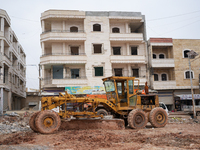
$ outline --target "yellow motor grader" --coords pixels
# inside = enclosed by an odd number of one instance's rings
[[[41,111],[37,112],[32,115],[30,119],[29,124],[32,130],[42,133],[46,134],[51,133],[59,129],[62,120],[70,119],[71,117],[80,118],[95,118],[99,117],[103,118],[104,112],[108,112],[116,118],[124,119],[126,125],[134,129],[140,129],[145,127],[148,121],[154,127],[164,127],[168,120],[168,116],[166,112],[163,108],[159,107],[158,95],[154,94],[148,94],[148,90],[145,89],[146,93],[142,93],[139,89],[139,80],[134,77],[112,77],[102,78],[105,87],[107,99],[99,98],[93,98],[83,97],[79,98],[65,92],[65,95],[59,92],[59,96],[42,97],[41,102],[42,106]],[[75,102],[78,109],[74,110],[68,109],[69,104],[74,104]],[[59,113],[55,112],[51,109],[59,107]],[[97,111],[96,111],[100,104],[103,107]],[[85,107],[88,103],[90,107]],[[148,88],[147,86],[144,88]]]

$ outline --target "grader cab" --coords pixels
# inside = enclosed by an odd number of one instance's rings
[[[62,120],[70,119],[71,117],[80,118],[103,118],[103,114],[98,112],[103,111],[108,112],[116,118],[124,119],[126,125],[134,129],[140,129],[145,127],[148,121],[155,127],[163,127],[166,125],[168,118],[167,114],[164,109],[159,107],[159,102],[157,94],[148,94],[148,90],[144,90],[147,92],[143,94],[139,88],[139,80],[135,79],[135,77],[110,77],[102,79],[105,87],[107,99],[103,98],[93,98],[83,97],[79,98],[65,92],[65,95],[61,93],[57,96],[46,97],[42,97],[41,101],[42,107],[41,111],[33,114],[31,117],[29,122],[30,126],[34,131],[42,133],[51,133],[59,129]],[[68,105],[74,103],[78,104],[75,109],[69,110]],[[59,112],[57,113],[51,110],[57,107],[59,108]],[[90,104],[90,107],[84,107],[88,104]],[[99,105],[101,105],[101,109],[98,109]],[[147,86],[144,88],[148,88]]]

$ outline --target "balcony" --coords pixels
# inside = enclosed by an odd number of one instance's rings
[[[79,30],[78,32],[71,32],[68,30],[49,30],[51,31],[46,31],[41,34],[41,41],[67,41],[65,40],[74,41],[85,41],[86,39],[86,35],[83,30]]]
[[[6,54],[4,52],[4,56],[6,56],[2,58],[5,58],[3,60],[9,65],[11,65],[11,61],[10,57]]]
[[[110,33],[110,41],[143,41],[143,34],[141,33]]]
[[[78,55],[74,55],[63,53],[52,53],[50,54],[45,54],[40,57],[40,61],[41,65],[48,64],[59,64],[57,63],[62,64],[85,64],[87,61],[87,57],[85,53],[79,53]]]
[[[175,67],[174,60],[175,59],[152,59],[152,67],[156,68],[165,67],[169,68],[170,67]]]
[[[157,90],[166,89],[175,89],[176,87],[176,81],[174,80],[170,80],[168,81],[153,81],[153,89]]]
[[[139,64],[143,63],[141,64],[146,64],[145,56],[143,55],[112,55],[110,56],[111,62],[112,63],[127,63],[125,64],[130,63],[141,63]]]
[[[88,81],[86,77],[84,75],[83,77],[73,78],[56,79],[48,78],[44,78],[42,81],[43,87],[59,87],[74,86],[79,86],[84,85],[85,87],[88,83]]]

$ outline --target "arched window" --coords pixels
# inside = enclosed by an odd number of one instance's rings
[[[190,71],[185,71],[185,79],[190,79]],[[194,76],[193,74],[193,71],[191,71],[191,76],[192,80]]]
[[[162,81],[167,81],[167,74],[163,73],[162,75],[161,73],[161,77]]]
[[[99,24],[94,24],[93,27],[93,31],[101,31],[101,25]]]
[[[159,74],[154,74],[154,81],[158,81],[159,80],[158,75]]]
[[[159,54],[159,59],[164,59],[165,57],[165,55],[163,54]]]
[[[187,53],[191,51],[189,50],[184,50],[183,55],[184,55],[183,58],[188,58],[188,57]]]
[[[153,59],[156,59],[157,58],[156,54],[153,54]]]
[[[70,27],[70,32],[78,32],[78,27],[72,26],[74,27]]]
[[[116,27],[112,28],[112,33],[120,33],[120,29]]]

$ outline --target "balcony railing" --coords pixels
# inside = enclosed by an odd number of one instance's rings
[[[164,59],[153,59],[152,62],[152,67],[175,67],[174,60],[173,58],[166,58]]]
[[[50,32],[59,33],[84,33],[84,30],[73,31],[67,30],[47,30],[43,32],[42,33],[42,34]]]
[[[47,56],[60,55],[74,56],[79,56],[77,55],[83,56],[87,54],[85,53],[79,53],[75,54],[69,53],[46,53],[48,54],[44,54],[40,57]]]

